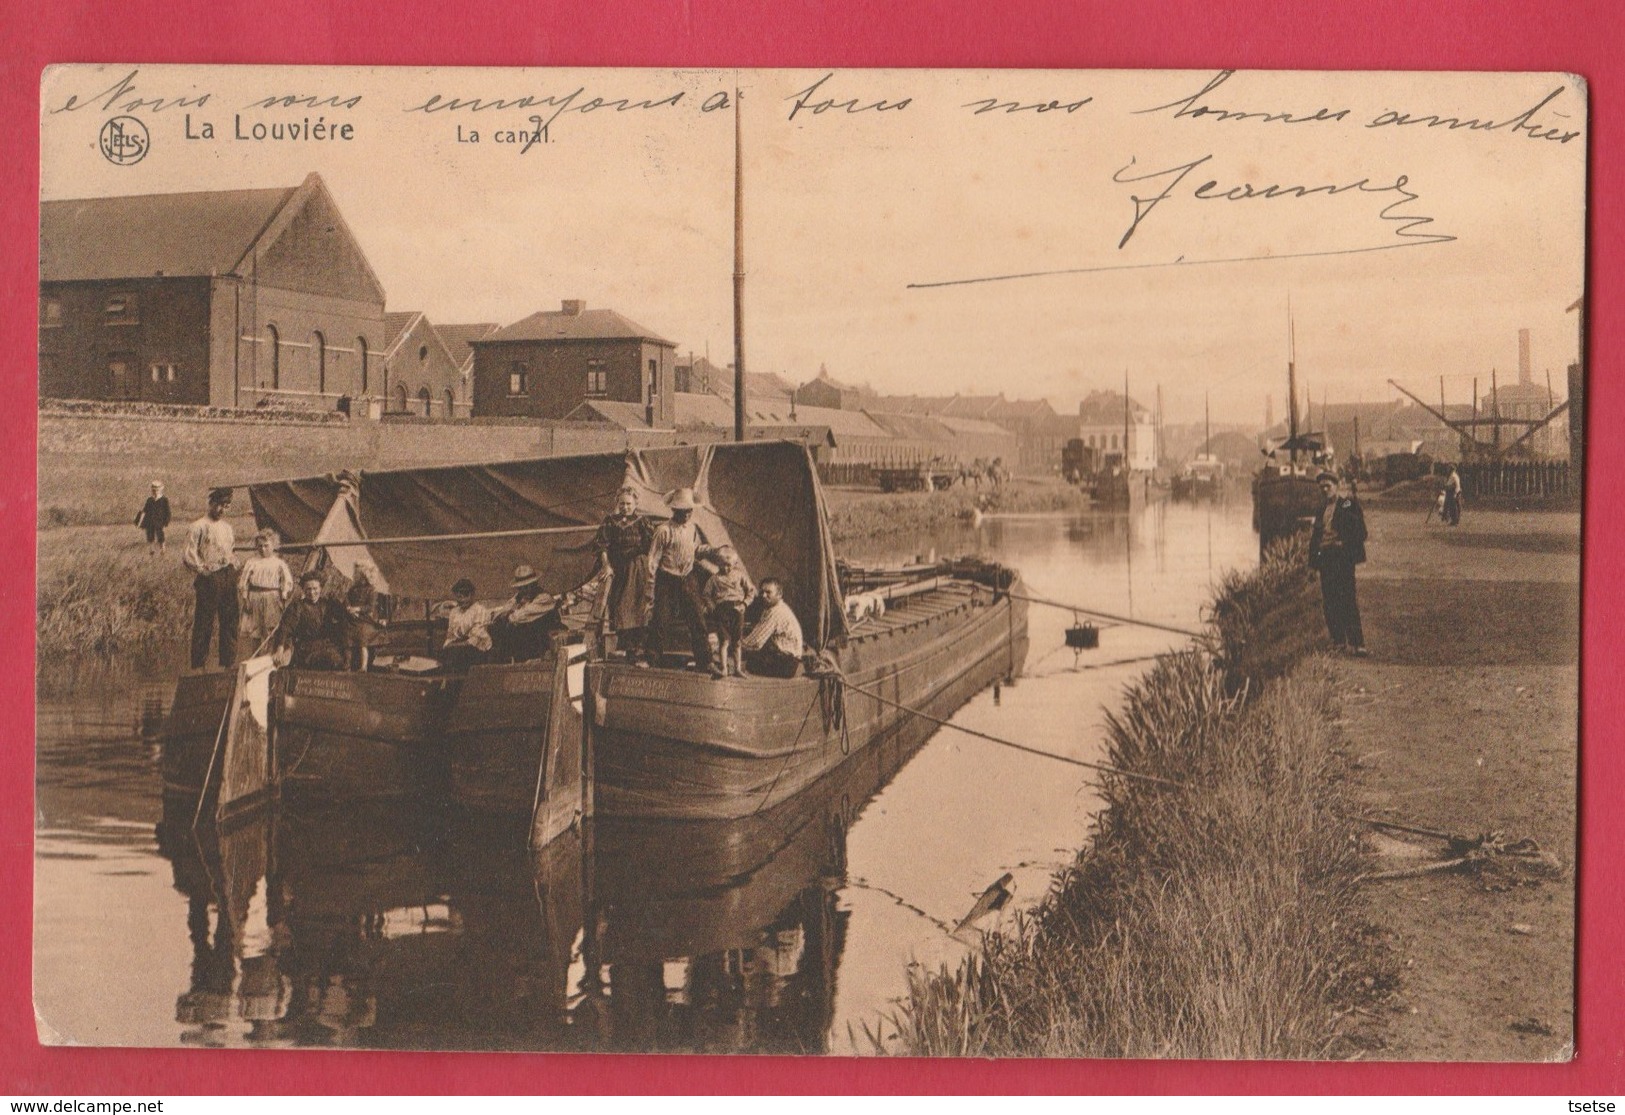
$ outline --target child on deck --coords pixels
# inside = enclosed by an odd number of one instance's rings
[[[256,556],[245,562],[238,583],[241,613],[244,618],[246,639],[255,654],[262,654],[280,623],[283,611],[295,588],[294,578],[288,564],[276,554],[280,539],[275,531],[266,529],[255,535]]]
[[[745,608],[755,591],[732,546],[722,546],[716,554],[720,569],[706,584],[702,592],[707,605],[709,625],[717,640],[717,649],[711,672],[711,677],[742,676],[740,641],[742,634]]]

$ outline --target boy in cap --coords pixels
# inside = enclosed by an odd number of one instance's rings
[[[194,573],[195,605],[191,646],[192,669],[202,669],[206,661],[214,626],[218,623],[218,662],[223,667],[235,666],[239,614],[237,590],[237,569],[233,561],[235,533],[224,517],[232,501],[231,488],[216,488],[209,493],[207,514],[190,525],[183,560],[185,567]]]
[[[164,553],[166,549],[165,531],[171,520],[171,507],[164,493],[164,484],[156,480],[151,483],[151,493],[135,519],[135,524],[144,530],[150,554],[156,555]]]

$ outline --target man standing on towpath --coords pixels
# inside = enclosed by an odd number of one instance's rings
[[[218,621],[218,662],[223,667],[235,666],[239,615],[237,584],[237,568],[232,561],[236,535],[224,516],[232,501],[232,489],[216,488],[209,493],[207,514],[193,523],[188,532],[183,564],[195,574],[195,606],[191,644],[191,667],[202,670],[206,662],[213,628]]]
[[[1326,502],[1316,519],[1310,541],[1309,566],[1319,572],[1323,596],[1323,608],[1330,638],[1335,648],[1344,649],[1359,657],[1367,656],[1356,595],[1355,566],[1366,561],[1365,545],[1367,534],[1362,508],[1354,495],[1340,496],[1336,474],[1324,470],[1319,474],[1318,483]]]

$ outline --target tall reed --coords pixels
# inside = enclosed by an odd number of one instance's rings
[[[1119,768],[1180,783],[1177,789],[1113,774],[1101,779],[1105,801],[1092,844],[1054,879],[1050,895],[1009,932],[989,935],[958,967],[911,973],[909,993],[897,1014],[869,1035],[878,1050],[932,1055],[1301,1058],[1339,1054],[1339,1021],[1371,965],[1353,909],[1358,841],[1339,799],[1343,757],[1332,723],[1335,693],[1325,661],[1302,661],[1318,637],[1314,598],[1301,567],[1301,543],[1278,552],[1257,571],[1228,579],[1215,602],[1216,654],[1195,648],[1163,657],[1126,695],[1122,709],[1108,718],[1108,763]],[[1259,646],[1260,639],[1290,635],[1282,647]]]
[[[151,658],[177,651],[190,632],[193,582],[174,555],[152,558],[141,545],[112,550],[77,549],[67,546],[42,544],[37,589],[37,657],[41,668],[72,667]]]

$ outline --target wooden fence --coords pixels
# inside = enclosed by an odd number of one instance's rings
[[[1459,469],[1464,495],[1468,497],[1505,496],[1541,497],[1578,495],[1579,479],[1566,460],[1543,462],[1491,462],[1462,464]]]

